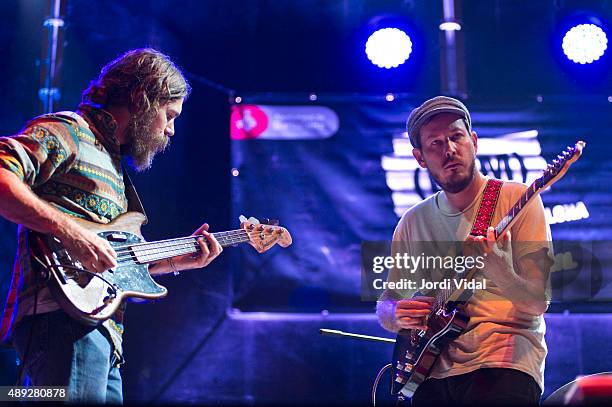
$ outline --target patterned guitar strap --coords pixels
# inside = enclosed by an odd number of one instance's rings
[[[497,204],[503,183],[503,181],[496,179],[489,179],[486,185],[480,201],[476,217],[475,217],[470,234],[472,236],[481,236],[486,237],[487,230],[491,225],[492,218]]]
[[[503,183],[503,181],[496,179],[489,179],[486,185],[481,198],[475,219],[474,219],[470,235],[473,236],[481,236],[486,237],[486,232],[492,221],[494,212],[497,204]],[[458,297],[458,303],[466,303],[472,295],[472,290],[465,289]],[[473,268],[465,277],[469,280],[473,278],[475,272]]]

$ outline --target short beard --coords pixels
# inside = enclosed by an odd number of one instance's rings
[[[462,191],[469,186],[469,185],[475,177],[476,175],[475,160],[473,160],[470,165],[468,169],[468,174],[464,177],[460,179],[451,180],[444,182],[435,174],[430,171],[430,175],[441,188],[443,191],[450,193],[457,193]]]
[[[170,145],[169,138],[162,134],[154,134],[151,130],[154,120],[157,115],[157,111],[153,108],[152,110],[138,116],[133,116],[128,125],[126,132],[127,143],[124,150],[129,159],[130,165],[139,172],[143,172],[151,167],[154,158],[156,154],[164,151]]]

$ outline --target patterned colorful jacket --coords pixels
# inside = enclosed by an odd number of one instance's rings
[[[117,125],[111,114],[93,105],[81,105],[77,112],[62,112],[40,116],[29,122],[16,136],[0,137],[0,167],[7,169],[16,175],[31,188],[34,193],[66,214],[99,223],[107,223],[128,210],[121,165],[120,146],[115,136]],[[9,291],[0,328],[0,342],[10,339],[11,327],[26,315],[31,314],[34,308],[36,265],[32,263],[28,245],[28,230],[20,225],[18,235],[18,248]],[[44,284],[39,282],[36,312],[41,313],[61,309]],[[107,321],[104,325],[108,330],[117,350],[121,353],[122,311],[115,316],[115,321]]]

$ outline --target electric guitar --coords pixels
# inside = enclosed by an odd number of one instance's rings
[[[461,335],[467,326],[469,318],[465,311],[465,306],[473,294],[473,290],[460,288],[456,290],[450,289],[438,291],[435,296],[435,300],[430,313],[426,318],[427,330],[415,330],[403,329],[399,331],[393,353],[392,368],[392,384],[391,393],[401,399],[412,396],[420,384],[427,379],[436,360],[447,345]],[[495,227],[495,239],[499,238],[512,226],[520,212],[541,192],[563,177],[569,168],[580,156],[585,145],[584,141],[578,141],[574,147],[569,147],[550,164],[545,169],[542,176],[534,181]],[[465,280],[472,280],[478,269],[472,269],[466,273]]]
[[[34,254],[33,258],[45,269],[49,290],[63,310],[75,319],[87,325],[96,325],[111,317],[124,300],[153,300],[165,297],[168,290],[154,281],[148,271],[148,265],[166,259],[181,255],[199,253],[201,249],[196,236],[192,236],[149,242],[145,242],[140,230],[146,219],[144,215],[138,212],[128,212],[119,216],[108,224],[99,224],[75,218],[77,223],[108,241],[117,254],[118,266],[102,273],[91,272],[65,250],[60,240],[53,236],[32,232],[30,243]],[[291,234],[284,228],[276,225],[261,224],[255,217],[247,219],[241,216],[240,229],[223,232],[212,233],[222,247],[234,246],[247,241],[261,254],[278,243],[282,247],[288,247],[292,242]]]

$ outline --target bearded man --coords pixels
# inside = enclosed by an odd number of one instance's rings
[[[468,242],[476,253],[484,254],[484,267],[476,272],[474,279],[485,284],[476,290],[464,308],[469,320],[463,333],[445,348],[434,364],[428,378],[416,390],[412,398],[413,405],[502,404],[538,405],[543,389],[544,362],[547,351],[544,339],[545,325],[543,314],[548,306],[548,275],[553,260],[550,233],[540,196],[520,212],[510,230],[497,243],[493,228],[485,226],[486,236],[470,236],[484,194],[488,199],[495,196],[490,218],[493,227],[498,224],[527,188],[522,183],[493,181],[478,171],[475,164],[479,138],[472,128],[471,115],[463,103],[454,98],[439,96],[428,100],[412,111],[407,122],[407,130],[413,149],[413,154],[420,166],[426,169],[442,190],[414,206],[403,215],[395,230],[392,246],[394,255],[418,257],[424,254],[418,247],[436,250],[447,242]],[[421,293],[414,290],[385,290],[377,304],[377,312],[381,325],[390,331],[427,329],[426,320],[431,311],[436,297],[441,298],[439,291]],[[388,281],[419,278],[431,281],[437,270],[418,270],[415,274],[403,275],[403,271],[393,267],[389,272]]]
[[[0,338],[11,342],[20,356],[32,384],[36,386],[67,386],[68,401],[122,404],[122,384],[119,366],[124,362],[121,342],[123,309],[99,326],[86,326],[70,318],[59,306],[40,277],[40,271],[32,256],[28,242],[30,230],[56,236],[72,256],[91,272],[99,273],[117,266],[117,255],[107,241],[76,223],[74,217],[98,223],[108,223],[129,209],[121,161],[121,156],[126,154],[135,170],[144,171],[150,167],[155,155],[165,149],[174,133],[174,124],[190,91],[190,87],[178,67],[165,55],[153,49],[137,49],[128,52],[103,67],[99,76],[82,94],[82,101],[76,112],[61,112],[41,116],[30,121],[16,136],[0,138],[0,215],[19,225],[18,251],[0,333]],[[200,254],[179,256],[150,265],[149,272],[153,275],[205,267],[223,250],[204,224],[193,233],[199,237]]]

